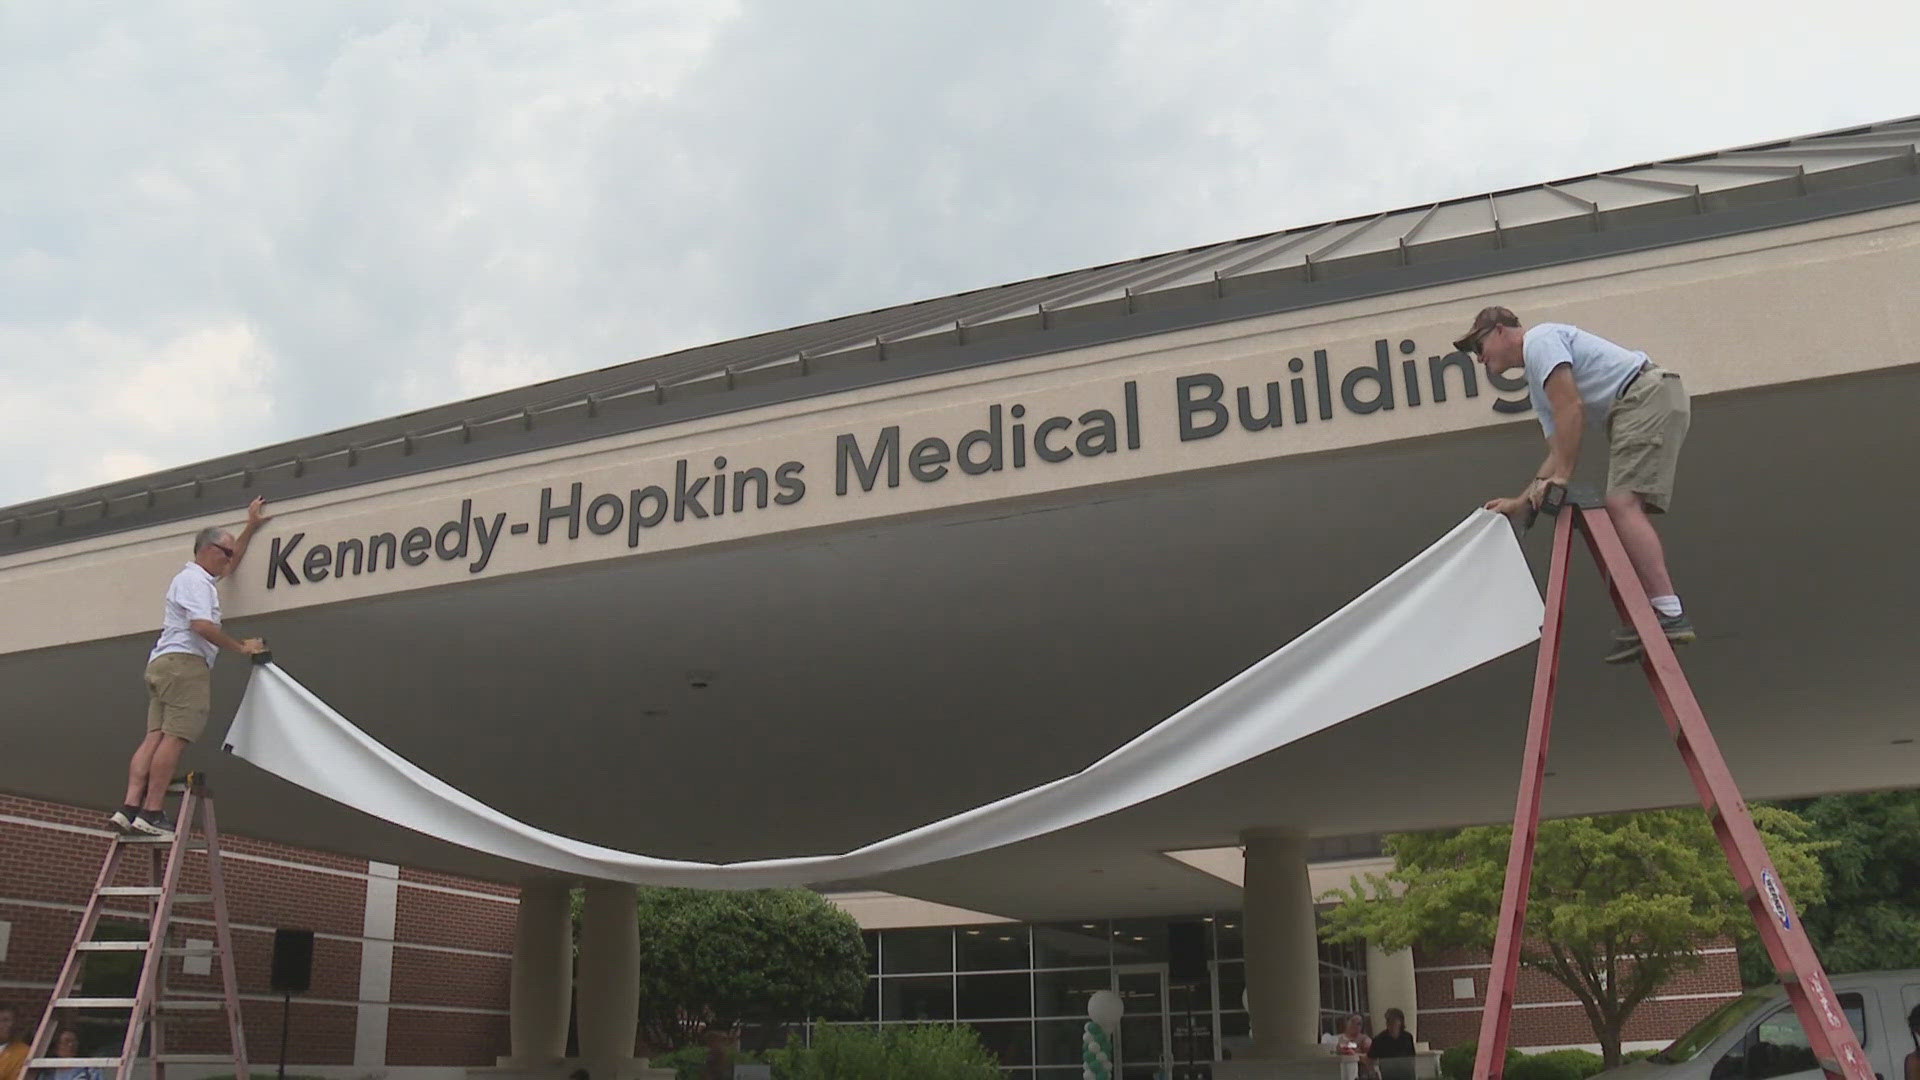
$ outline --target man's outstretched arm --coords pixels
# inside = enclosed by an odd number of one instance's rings
[[[262,525],[271,520],[271,516],[264,513],[264,497],[255,497],[248,506],[248,518],[246,524],[235,541],[233,553],[225,572],[221,575],[223,579],[234,576],[247,550],[252,537]]]

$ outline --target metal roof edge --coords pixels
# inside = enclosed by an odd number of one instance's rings
[[[238,508],[201,497],[201,486],[240,476],[244,495],[283,500],[730,413],[1008,361],[1614,255],[1702,241],[1920,202],[1920,175],[1897,178],[1627,228],[1288,286],[1284,289],[1201,296],[1186,306],[1149,309],[950,346],[908,357],[864,362],[716,393],[664,397],[642,411],[528,425],[511,438],[454,444],[336,470],[252,483],[246,475],[267,465],[260,457],[285,451],[287,444],[0,509],[0,556],[145,527],[235,513]],[[193,487],[194,497],[174,505],[149,507],[22,534],[22,520],[75,513],[140,494],[144,483],[148,490]],[[391,429],[388,442],[399,441],[404,433]]]

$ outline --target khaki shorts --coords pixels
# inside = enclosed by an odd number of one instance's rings
[[[168,652],[152,659],[145,670],[145,680],[149,693],[147,732],[159,731],[193,743],[204,731],[210,709],[211,669],[204,659],[194,653]]]
[[[1666,512],[1673,495],[1680,451],[1690,424],[1690,403],[1678,373],[1649,364],[1612,408],[1607,421],[1609,443],[1608,492],[1624,490],[1639,493],[1648,512]]]

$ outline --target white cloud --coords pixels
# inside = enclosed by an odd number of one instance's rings
[[[9,163],[0,245],[0,505],[99,480],[112,471],[176,464],[730,336],[1229,237],[1918,111],[1907,44],[1920,35],[1920,6],[1620,2],[1602,18],[1515,0],[1471,4],[984,0],[956,5],[781,0],[273,6],[230,0],[89,8],[35,3],[0,6],[0,147]],[[179,392],[214,362],[234,366],[199,398]],[[200,401],[207,425],[175,423]]]

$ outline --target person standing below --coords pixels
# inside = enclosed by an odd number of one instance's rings
[[[1591,425],[1604,431],[1610,451],[1605,506],[1669,641],[1686,645],[1697,637],[1671,581],[1661,540],[1650,516],[1666,512],[1672,500],[1679,453],[1690,424],[1690,403],[1678,373],[1656,366],[1644,352],[1633,351],[1572,325],[1545,322],[1524,330],[1512,310],[1494,305],[1478,312],[1469,331],[1453,343],[1455,348],[1479,358],[1491,377],[1523,367],[1530,399],[1548,442],[1548,454],[1520,496],[1489,500],[1484,507],[1511,516],[1540,506],[1550,484],[1567,484],[1577,465],[1586,429]],[[1644,648],[1630,625],[1617,631],[1606,662],[1625,663],[1638,659]]]
[[[238,538],[216,525],[200,530],[193,540],[193,558],[174,576],[165,596],[161,631],[144,672],[148,695],[147,733],[131,758],[124,802],[109,818],[119,830],[170,839],[176,826],[164,811],[164,796],[185,748],[203,732],[210,708],[211,669],[220,649],[251,655],[265,650],[260,639],[237,640],[222,629],[217,583],[237,569],[255,532],[270,519],[263,511],[264,499],[256,498],[248,505],[246,525]]]
[[[16,1009],[10,1004],[0,1003],[0,1080],[21,1080],[30,1051],[29,1045],[19,1037],[15,1030],[18,1019]]]
[[[1412,1032],[1406,1030],[1404,1012],[1398,1008],[1388,1008],[1384,1014],[1386,1027],[1372,1038],[1368,1056],[1374,1064],[1383,1080],[1412,1080],[1415,1074],[1414,1061],[1416,1045]]]

